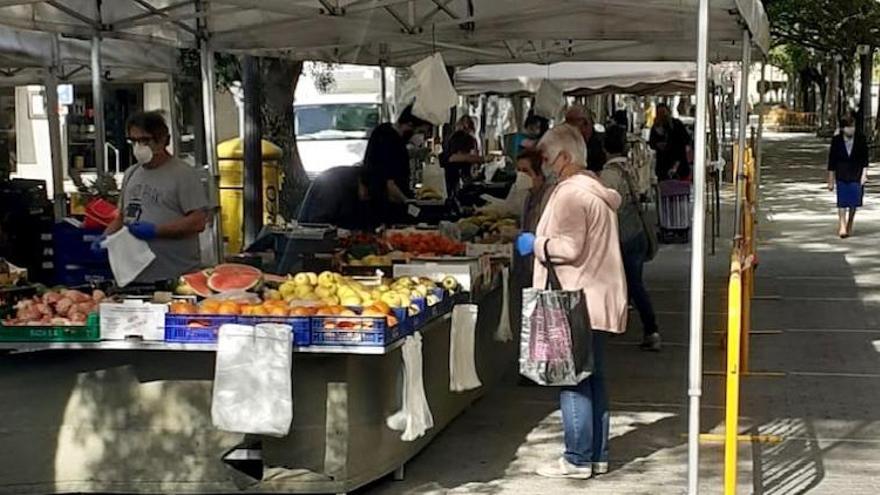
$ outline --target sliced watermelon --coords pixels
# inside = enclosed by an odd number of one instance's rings
[[[215,271],[207,278],[207,286],[212,290],[216,292],[245,291],[249,290],[257,286],[261,282],[262,272],[255,273],[253,272],[227,270]]]
[[[211,274],[215,274],[219,273],[236,275],[241,274],[249,274],[261,277],[263,275],[262,271],[255,267],[249,265],[234,263],[227,263],[218,265],[211,269]]]
[[[194,294],[204,297],[209,297],[213,295],[213,293],[208,284],[208,275],[203,271],[197,271],[180,277],[181,286],[178,288],[178,292],[185,292],[187,288]]]

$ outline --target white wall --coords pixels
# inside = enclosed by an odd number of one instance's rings
[[[30,99],[34,94],[38,94],[43,90],[42,86],[24,86],[15,88],[15,119],[17,171],[11,177],[18,178],[45,180],[49,197],[53,196],[51,154],[49,140],[49,130],[48,121],[45,117],[31,119],[30,114]]]

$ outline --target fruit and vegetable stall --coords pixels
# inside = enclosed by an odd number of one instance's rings
[[[0,466],[0,492],[9,489],[16,493],[121,492],[201,493],[275,492],[296,493],[345,493],[392,473],[401,474],[403,465],[496,381],[515,361],[518,346],[511,339],[501,274],[509,262],[509,248],[502,233],[509,221],[480,219],[467,221],[468,240],[437,230],[403,229],[370,234],[345,234],[334,240],[335,249],[302,270],[278,273],[277,266],[252,256],[184,275],[173,285],[152,290],[124,290],[106,282],[69,286],[43,287],[6,274],[7,287],[0,292],[0,354],[0,393],[17,400],[0,402],[0,413],[5,418],[4,445],[16,445],[16,456],[28,460],[26,469]],[[221,431],[212,423],[212,399],[218,334],[224,325],[260,325],[270,322],[288,327],[292,350],[293,419],[287,436],[277,437]],[[416,340],[421,347],[421,380],[433,424],[411,439],[392,426],[394,413],[404,408],[408,391],[405,343]],[[452,386],[455,339],[453,316],[462,305],[474,306],[473,363],[481,386],[465,390]]]

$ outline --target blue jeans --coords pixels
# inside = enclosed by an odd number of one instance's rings
[[[560,393],[560,402],[563,424],[565,449],[564,458],[570,463],[577,466],[588,466],[595,462],[608,462],[608,444],[610,425],[610,416],[605,381],[604,359],[606,335],[605,331],[593,331],[594,372],[589,377],[576,386],[563,388]]]
[[[645,234],[642,233],[622,245],[622,255],[629,298],[639,314],[645,336],[658,332],[658,327],[651,300],[643,280],[643,268],[648,247],[648,241]]]

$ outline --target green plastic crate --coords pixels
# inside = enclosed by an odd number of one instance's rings
[[[0,323],[0,342],[91,342],[100,341],[99,317],[97,313],[91,313],[88,318],[86,325],[82,326],[7,326]]]

